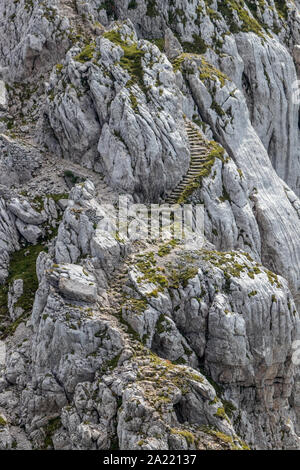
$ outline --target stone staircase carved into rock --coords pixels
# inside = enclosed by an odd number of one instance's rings
[[[166,202],[169,204],[177,203],[181,195],[186,188],[197,179],[200,175],[208,156],[211,152],[211,148],[208,140],[204,137],[196,126],[190,121],[187,118],[185,122],[186,131],[188,136],[191,156],[190,166],[188,171],[179,184],[166,198]]]

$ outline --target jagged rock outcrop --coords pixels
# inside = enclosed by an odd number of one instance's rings
[[[4,375],[7,392],[2,399],[8,410],[14,402],[9,392],[14,384],[18,385],[20,404],[19,419],[36,446],[43,446],[46,431],[42,428],[45,421],[43,417],[46,409],[56,416],[64,405],[61,424],[52,440],[56,448],[107,448],[117,439],[122,449],[137,449],[194,448],[198,439],[201,444],[204,435],[211,442],[215,436],[223,446],[242,447],[242,442],[237,436],[214,389],[200,373],[182,366],[173,366],[150,353],[126,331],[127,327],[108,314],[107,299],[87,294],[92,289],[79,288],[84,283],[96,285],[92,274],[71,265],[57,265],[45,254],[41,254],[37,263],[39,283],[31,319],[23,333],[25,337],[18,348],[13,340],[9,342]],[[186,421],[195,427],[194,434],[181,424]],[[86,407],[86,399],[91,404]],[[94,400],[88,398],[91,393]],[[186,352],[188,347],[185,341]]]
[[[56,418],[64,408],[53,439],[55,448],[108,448],[117,438],[121,448],[163,449],[194,448],[195,444],[204,445],[204,435],[213,436],[213,429],[217,429],[217,436],[238,447],[242,445],[236,433],[256,448],[298,448],[299,440],[292,425],[298,412],[288,404],[294,390],[295,368],[292,362],[293,342],[299,335],[299,317],[286,281],[257,263],[248,254],[216,252],[205,249],[198,253],[184,253],[180,245],[158,245],[158,252],[139,250],[136,263],[129,259],[128,282],[115,271],[115,293],[96,284],[96,271],[89,259],[81,260],[82,265],[58,264],[46,254],[39,255],[37,266],[39,283],[31,318],[23,332],[24,338],[22,342],[17,333],[18,347],[13,339],[9,341],[4,375],[8,410],[14,401],[9,393],[17,383],[19,394],[19,418],[35,446],[43,446],[47,431],[44,413]],[[206,374],[223,388],[216,391],[197,370],[202,363]],[[75,192],[84,196],[76,202],[86,206],[83,188],[78,187]],[[127,324],[136,332],[141,342],[133,335]],[[185,444],[183,438],[186,432],[191,433]],[[150,349],[164,358],[150,354]],[[123,318],[121,323],[118,308]]]
[[[48,90],[47,113],[51,127],[63,150],[64,155],[83,165],[104,173],[110,185],[122,191],[148,199],[155,199],[176,185],[188,167],[189,156],[181,109],[182,96],[176,84],[176,79],[170,63],[157,47],[146,41],[138,40],[131,23],[125,23],[121,26],[115,27],[82,50],[72,49],[67,56],[66,63],[53,72]]]
[[[11,82],[25,79],[46,69],[55,64],[71,44],[71,30],[68,19],[59,15],[56,2],[48,1],[41,2],[36,0],[29,1],[23,0],[16,2],[6,0],[2,2],[0,13],[0,32],[1,40],[0,44],[2,76]]]
[[[123,19],[130,18],[140,35],[149,38],[161,38],[167,25],[176,32],[188,52],[205,53],[211,62],[231,77],[238,88],[244,92],[249,104],[251,121],[268,152],[277,173],[299,194],[300,189],[298,177],[300,168],[299,153],[300,144],[298,129],[298,121],[299,103],[294,103],[290,98],[293,91],[292,86],[296,79],[296,75],[291,52],[294,46],[300,43],[299,31],[300,15],[293,2],[275,2],[271,0],[260,2],[254,6],[252,2],[244,1],[240,10],[235,2],[219,0],[205,2],[177,0],[171,4],[167,1],[149,2],[138,0],[133,3],[118,1],[111,8],[107,8],[104,1],[93,0],[90,4],[90,13],[106,24],[113,18]],[[284,119],[273,119],[280,114]],[[284,46],[288,44],[289,50]]]
[[[299,1],[151,0],[27,1],[11,2],[4,0],[0,7],[0,255],[0,449],[132,449],[136,450],[255,449],[300,449],[299,343],[300,267],[300,157],[298,92],[300,29]],[[204,204],[204,244],[191,249],[178,240],[134,239],[122,232],[123,219],[118,220],[118,196],[127,193],[126,214],[142,232],[149,228],[142,216],[151,208],[139,206],[138,220],[133,202],[164,202]]]
[[[4,282],[8,275],[9,259],[10,254],[18,250],[27,243],[35,245],[39,242],[50,237],[58,223],[59,218],[60,208],[56,206],[54,199],[55,195],[45,195],[44,198],[34,200],[29,202],[23,195],[19,195],[0,186],[0,202],[1,206],[0,231],[0,283]],[[65,195],[58,195],[58,200]]]
[[[114,206],[101,204],[95,197],[95,189],[92,183],[88,181],[82,185],[75,187],[71,192],[68,206],[64,214],[62,222],[59,228],[55,249],[55,258],[58,263],[79,263],[84,258],[89,257],[87,268],[95,270],[98,285],[106,286],[107,279],[112,276],[113,272],[121,261],[127,255],[130,248],[126,241],[117,239],[114,233],[110,233],[106,227],[107,222],[113,226],[117,224],[117,220],[114,220]]]
[[[224,387],[224,397],[234,404],[233,421],[237,429],[250,445],[261,448],[281,447],[283,434],[287,446],[298,447],[299,440],[293,428],[288,426],[289,419],[287,413],[295,370],[291,361],[293,340],[299,337],[299,319],[294,302],[285,280],[273,274],[246,254],[205,251],[194,256],[193,263],[195,269],[191,270],[191,255],[183,255],[180,249],[176,262],[172,256],[170,265],[167,258],[151,258],[157,271],[162,266],[167,267],[169,292],[156,285],[159,292],[154,295],[153,279],[147,280],[147,273],[143,278],[144,266],[139,260],[136,271],[130,274],[137,296],[148,299],[143,312],[138,313],[134,305],[126,307],[122,315],[137,332],[141,338],[147,336],[146,344],[160,352],[167,359],[189,363],[194,352],[216,383]],[[298,411],[290,408],[293,423]],[[281,416],[274,409],[285,410]],[[261,417],[257,422],[254,416],[259,413]],[[274,442],[268,441],[272,434]]]
[[[214,81],[206,81],[205,70],[205,65],[199,69],[199,63],[191,58],[187,58],[183,60],[186,65],[187,80],[194,98],[202,115],[210,125],[214,133],[235,161],[240,171],[240,175],[247,181],[249,194],[260,235],[256,239],[258,243],[257,250],[261,249],[263,263],[276,272],[281,272],[289,281],[294,294],[298,297],[299,293],[299,272],[298,272],[300,248],[295,240],[294,233],[299,233],[300,221],[297,214],[291,218],[289,214],[295,211],[286,195],[284,183],[276,174],[271,164],[266,151],[262,143],[250,122],[246,103],[233,83],[216,74]],[[292,235],[290,241],[284,240],[288,233]],[[274,250],[274,245],[281,246],[280,250]],[[270,218],[270,213],[279,215]],[[280,220],[285,221],[280,229]],[[228,199],[231,200],[229,185]],[[289,224],[294,225],[287,230]],[[226,103],[222,108],[221,103]],[[252,159],[255,154],[257,159]],[[261,177],[257,178],[259,172]]]

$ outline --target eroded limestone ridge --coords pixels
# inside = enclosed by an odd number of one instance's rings
[[[0,449],[299,449],[299,372],[298,359],[300,283],[300,220],[299,73],[300,24],[299,1],[165,0],[16,1],[2,0],[0,12]],[[132,203],[202,203],[205,210],[205,245],[189,251],[180,241],[144,240],[136,241],[102,230],[99,224],[106,216],[111,218],[122,194]]]

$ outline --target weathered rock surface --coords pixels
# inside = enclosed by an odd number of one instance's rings
[[[278,431],[282,425],[286,430],[288,412],[294,374],[291,358],[293,341],[299,337],[299,318],[286,282],[283,278],[278,277],[251,259],[249,255],[242,255],[236,252],[223,253],[205,250],[194,256],[194,265],[200,267],[191,272],[189,256],[182,256],[182,252],[177,260],[172,259],[172,266],[177,266],[179,270],[178,279],[174,279],[174,273],[172,269],[169,292],[164,291],[156,297],[149,299],[149,307],[139,314],[134,307],[127,307],[123,315],[141,337],[148,332],[147,343],[152,349],[157,348],[166,358],[174,361],[179,358],[184,363],[189,362],[194,352],[214,381],[224,387],[224,397],[231,402],[238,411],[232,413],[234,417],[239,416],[239,422],[234,421],[240,433],[250,445],[261,448],[282,446],[282,433]],[[292,427],[285,436],[287,445],[298,449],[299,439]],[[141,272],[139,276],[133,275],[132,279],[139,296],[144,296],[146,286],[135,280],[141,278]],[[180,348],[183,339],[187,342],[189,350],[187,360]],[[292,422],[296,421],[297,410],[290,409]],[[273,412],[274,408],[285,410],[281,416]],[[254,417],[257,412],[260,416],[259,425]],[[184,289],[187,275],[191,277]],[[272,433],[274,442],[267,441]],[[168,348],[163,346],[168,343],[173,346]],[[168,267],[168,263],[164,260],[163,265]],[[177,331],[174,335],[174,324]]]
[[[300,449],[299,325],[300,287],[300,213],[299,66],[300,25],[299,2],[202,0],[68,1],[2,1],[0,8],[0,230],[0,449],[143,449],[147,450],[242,449]],[[203,203],[205,244],[191,251],[178,241],[134,240],[121,234],[117,213],[118,195],[129,193],[127,210],[130,221],[134,216],[133,202],[161,202],[174,195],[178,203]],[[148,227],[141,218],[135,222],[141,230]]]
[[[189,155],[181,110],[182,96],[176,84],[176,79],[171,65],[157,47],[146,41],[138,39],[131,23],[128,22],[111,30],[81,51],[75,48],[69,52],[62,70],[52,73],[48,90],[47,113],[51,127],[63,150],[65,156],[88,167],[104,173],[109,184],[118,189],[148,199],[154,199],[176,186],[188,167]],[[137,55],[133,66],[128,66],[128,61],[133,53]]]
[[[33,177],[34,173],[42,164],[41,154],[34,149],[30,149],[17,143],[12,139],[7,136],[2,134],[0,137],[0,184],[9,187],[27,182]]]
[[[42,69],[47,69],[58,61],[70,44],[70,25],[67,18],[64,18],[58,14],[56,2],[48,1],[41,2],[36,0],[31,1],[23,0],[16,2],[6,0],[1,4],[0,15],[0,32],[1,40],[0,45],[1,57],[2,75],[11,82],[30,77],[36,73],[40,73]]]
[[[8,275],[9,259],[11,254],[19,249],[27,243],[35,245],[43,240],[51,238],[52,233],[58,223],[60,208],[56,208],[56,204],[51,196],[45,195],[43,199],[33,200],[29,202],[23,195],[19,195],[14,191],[5,189],[1,184],[0,189],[0,283],[4,282]]]

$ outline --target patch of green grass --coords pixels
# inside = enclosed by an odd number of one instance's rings
[[[50,448],[53,449],[53,442],[52,437],[55,432],[61,427],[61,417],[57,417],[50,420],[44,429],[46,435],[44,440],[44,444],[43,448],[46,449]]]
[[[196,34],[193,34],[193,42],[187,42],[189,41],[182,42],[182,46],[185,52],[190,53],[200,54],[204,54],[207,50],[207,46],[205,42],[202,38],[202,37]]]
[[[211,106],[212,109],[221,117],[225,116],[225,113],[220,105],[214,100],[213,99]]]
[[[115,5],[113,0],[104,0],[106,1],[102,2],[102,7],[101,5],[100,9],[105,9],[107,13],[108,16],[114,16],[115,14]]]
[[[288,10],[287,1],[285,0],[274,0],[275,5],[278,13],[280,17],[287,21],[288,18]]]
[[[118,354],[114,357],[114,358],[109,361],[108,360],[107,367],[112,370],[116,368],[118,365],[119,360],[121,355],[121,353],[120,353]]]
[[[130,298],[129,300],[128,298],[124,304],[124,307],[128,307],[129,308],[138,314],[139,314],[143,313],[146,309],[148,305],[147,301],[144,299],[140,299]]]
[[[188,445],[193,445],[195,441],[195,437],[190,431],[177,429],[172,428],[171,430],[171,434],[176,434],[181,436],[184,437]]]
[[[201,61],[201,66],[199,67],[200,77],[201,80],[204,81],[208,80],[209,81],[214,80],[215,82],[217,78],[220,83],[221,87],[224,87],[226,80],[230,80],[228,76],[223,73],[211,64],[204,58],[202,56]]]
[[[254,296],[257,295],[257,291],[255,290],[253,291],[251,291],[248,295],[249,298]]]
[[[118,45],[123,49],[124,54],[120,61],[120,65],[128,72],[131,77],[130,81],[127,84],[128,87],[136,83],[140,86],[143,91],[145,91],[145,87],[143,79],[143,73],[142,60],[145,54],[145,52],[139,49],[137,43],[132,43],[130,44],[126,41],[122,40],[120,33],[116,30],[112,30],[104,34],[105,38]]]
[[[139,283],[145,281],[148,283],[152,283],[158,286],[158,289],[161,293],[168,285],[168,281],[165,276],[161,274],[161,270],[156,267],[156,262],[153,251],[148,253],[144,254],[136,264],[139,271],[144,275],[137,279]]]
[[[128,3],[128,7],[129,11],[131,9],[135,9],[137,8],[137,4],[136,0],[130,0],[129,5]]]
[[[158,11],[156,0],[147,0],[147,8],[146,15],[150,17],[155,17],[159,15],[159,9]]]
[[[2,427],[6,426],[7,423],[5,419],[1,416],[0,417],[0,427]]]
[[[203,431],[212,436],[213,436],[223,443],[228,444],[231,450],[239,450],[239,448],[234,442],[232,437],[221,432],[216,430],[207,428],[208,427],[203,427]],[[246,449],[249,450],[249,448]]]
[[[156,326],[156,330],[158,334],[162,334],[165,330],[164,324],[165,322],[165,315],[161,313],[157,321]]]
[[[75,175],[74,174],[71,170],[66,170],[64,173],[64,177],[70,179],[70,180],[73,185],[74,185],[81,181],[80,177],[79,177]]]
[[[169,254],[172,250],[177,244],[175,240],[170,240],[170,241],[160,246],[158,250],[158,256],[163,257]]]
[[[164,38],[159,38],[155,39],[149,39],[149,41],[157,46],[161,52],[164,52],[165,41]]]
[[[219,10],[229,26],[231,33],[237,33],[241,31],[246,32],[253,32],[259,36],[264,38],[264,32],[261,24],[246,10],[244,1],[238,0],[224,0],[218,4]],[[239,22],[235,19],[237,15]]]
[[[180,286],[187,287],[188,283],[189,280],[195,277],[198,273],[198,267],[190,266],[178,266],[178,268],[171,271],[169,283],[169,287],[176,289],[178,289]]]
[[[226,415],[230,418],[233,416],[234,411],[236,411],[236,407],[234,406],[232,402],[222,399],[221,400],[223,404]]]
[[[94,57],[95,47],[96,47],[94,42],[91,43],[86,45],[78,55],[74,57],[74,60],[83,63],[90,61],[92,61]]]
[[[18,320],[12,324],[3,332],[1,337],[4,337],[13,332],[24,319],[32,309],[35,293],[38,287],[38,281],[36,273],[36,259],[41,251],[45,250],[45,247],[41,244],[33,246],[28,246],[16,252],[11,255],[9,271],[9,275],[6,281],[6,285],[0,286],[0,314],[3,318],[8,315],[7,301],[8,289],[8,285],[12,284],[16,279],[23,279],[23,293],[14,306],[22,308],[24,312]]]

